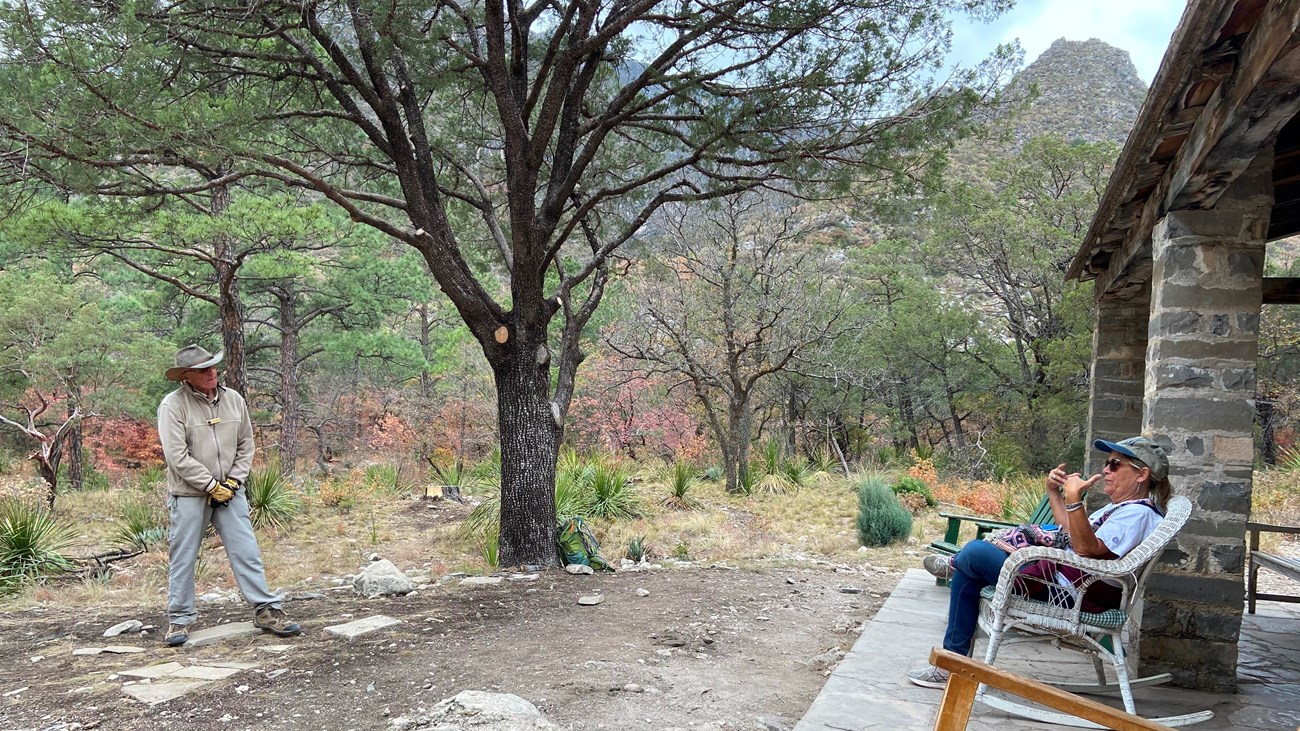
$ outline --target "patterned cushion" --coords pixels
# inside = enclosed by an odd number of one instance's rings
[[[1118,629],[1123,627],[1127,618],[1125,613],[1117,609],[1111,609],[1100,613],[1080,612],[1080,622],[1087,625],[1104,629]],[[980,593],[981,597],[990,601],[995,595],[995,587],[990,585],[983,588]],[[1047,604],[1040,601],[1022,598],[1018,598],[1019,601],[1029,604]]]

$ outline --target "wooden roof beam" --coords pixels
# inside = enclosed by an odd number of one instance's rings
[[[1148,198],[1148,204],[1157,203],[1165,211],[1193,208],[1212,208],[1221,194],[1249,165],[1261,147],[1275,139],[1278,132],[1300,109],[1300,55],[1295,34],[1300,24],[1300,0],[1284,0],[1270,3],[1241,48],[1235,70],[1231,77],[1217,88],[1196,124],[1186,145],[1178,152],[1164,196]]]

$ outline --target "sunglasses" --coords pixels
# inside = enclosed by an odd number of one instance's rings
[[[1133,469],[1140,469],[1135,465],[1123,461],[1117,458],[1111,458],[1104,463],[1104,468],[1108,468],[1112,472],[1118,471],[1120,467],[1125,466],[1135,467]]]

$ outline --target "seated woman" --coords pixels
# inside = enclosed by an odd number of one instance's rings
[[[1163,448],[1147,437],[1133,437],[1119,442],[1095,441],[1093,447],[1110,454],[1102,473],[1085,479],[1078,473],[1066,474],[1064,463],[1051,471],[1046,479],[1047,495],[1056,522],[1068,535],[1070,549],[1079,556],[1097,559],[1118,559],[1133,549],[1157,528],[1172,490],[1168,477],[1168,458]],[[1008,553],[987,540],[970,541],[953,557],[930,555],[924,559],[924,567],[935,576],[950,580],[951,593],[947,628],[943,642],[944,649],[968,656],[977,624],[981,589],[996,583]],[[912,683],[923,687],[944,688],[948,678],[947,671],[930,666],[908,674]],[[1104,491],[1112,503],[1088,516],[1083,511],[1083,494],[1100,480],[1104,480]],[[1118,589],[1111,598],[1118,606]],[[1094,599],[1094,592],[1089,589],[1088,600]],[[1101,581],[1094,588],[1107,587]]]

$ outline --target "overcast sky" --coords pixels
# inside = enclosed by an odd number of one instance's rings
[[[1025,64],[1031,63],[1057,39],[1082,40],[1097,38],[1129,53],[1141,78],[1149,85],[1158,69],[1171,35],[1178,23],[1186,4],[1186,0],[1018,0],[1016,8],[991,23],[973,23],[963,20],[954,24],[951,61],[970,66],[987,56],[996,45],[1018,39],[1025,53]]]

